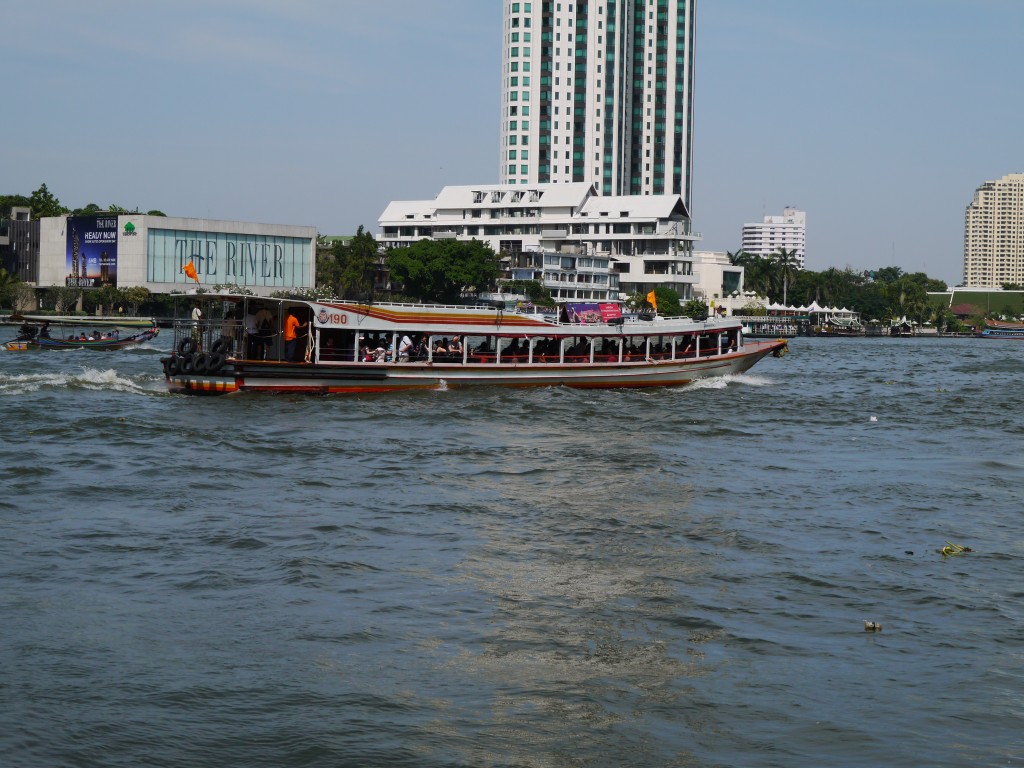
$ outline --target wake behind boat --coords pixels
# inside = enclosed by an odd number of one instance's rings
[[[50,316],[42,315],[15,315],[10,316],[12,321],[22,323],[15,339],[3,343],[0,347],[8,351],[25,351],[34,349],[55,350],[77,349],[114,350],[140,344],[155,338],[159,332],[155,319],[149,318]]]
[[[687,318],[625,317],[617,303],[600,304],[586,311],[563,311],[558,321],[492,307],[351,303],[234,297],[233,308],[224,321],[177,321],[171,357],[161,358],[169,392],[189,394],[222,394],[238,392],[314,393],[319,394],[375,392],[482,385],[515,386],[559,385],[596,388],[679,386],[703,378],[742,373],[768,354],[780,356],[788,349],[786,340],[751,342],[743,338],[740,321],[726,319],[695,322]]]

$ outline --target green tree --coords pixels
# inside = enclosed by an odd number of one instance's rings
[[[140,307],[149,300],[151,293],[148,289],[143,286],[135,286],[127,288],[120,289],[121,298],[127,306],[128,313],[136,317],[139,313]]]
[[[16,286],[21,282],[18,278],[8,272],[2,267],[0,267],[0,307],[13,308]]]
[[[57,198],[50,193],[45,183],[30,195],[30,203],[33,218],[39,218],[57,216],[62,215],[68,211],[62,206]]]
[[[550,292],[539,280],[511,280],[501,284],[502,290],[512,293],[525,295],[528,300],[535,305],[544,306],[552,306],[554,302]]]
[[[898,282],[903,276],[903,271],[901,267],[894,266],[880,268],[872,273],[874,280],[878,282],[888,284]]]
[[[772,293],[772,286],[773,264],[771,260],[742,250],[734,252],[729,252],[728,257],[731,264],[744,267],[744,283],[746,290],[752,291],[762,296],[769,297]]]
[[[683,310],[680,304],[680,296],[676,291],[666,286],[657,286],[654,290],[658,313],[663,316],[668,317],[675,317],[683,314]]]
[[[380,249],[374,237],[360,225],[355,236],[346,241],[340,241],[331,249],[338,267],[331,272],[336,276],[339,297],[364,301],[372,299],[373,293],[380,262]]]
[[[83,208],[76,209],[71,211],[71,215],[76,216],[90,215],[98,213],[103,210],[100,206],[94,203],[89,203]]]
[[[117,305],[121,300],[121,296],[119,290],[113,286],[103,286],[103,287],[86,291],[83,297],[83,308],[87,313],[98,312],[109,314],[111,306]]]
[[[341,267],[332,249],[328,250],[318,250],[316,257],[316,287],[329,292],[335,297],[340,297],[341,293],[340,285],[341,275]]]
[[[64,287],[49,287],[44,292],[44,303],[51,307],[59,314],[70,314],[75,308],[78,301],[82,296],[82,289]]]
[[[20,195],[0,195],[0,219],[5,219],[9,218],[12,207],[31,207],[31,202],[30,198]]]
[[[387,258],[393,281],[403,284],[405,293],[421,301],[454,303],[458,301],[464,292],[479,292],[493,286],[499,274],[500,266],[499,256],[492,248],[478,240],[465,241],[453,240],[421,240],[408,247],[397,248],[390,251]]]
[[[681,314],[699,322],[707,319],[709,314],[709,307],[704,301],[697,299],[693,299],[686,302],[681,308]]]

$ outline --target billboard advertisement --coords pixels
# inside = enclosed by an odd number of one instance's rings
[[[66,286],[77,288],[96,288],[117,285],[117,266],[118,220],[117,216],[103,216],[101,217],[69,217],[67,221],[66,274]]]

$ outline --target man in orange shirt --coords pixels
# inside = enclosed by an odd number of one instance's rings
[[[285,344],[285,356],[287,361],[292,362],[297,362],[298,342],[298,331],[303,328],[306,328],[308,324],[301,324],[294,311],[289,311],[284,327],[283,337]]]

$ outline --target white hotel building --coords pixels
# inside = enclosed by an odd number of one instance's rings
[[[973,202],[966,207],[964,237],[964,287],[997,287],[1008,283],[1024,285],[1024,173],[1006,175],[998,180],[985,182],[976,190]]]
[[[768,257],[782,249],[795,252],[796,264],[799,269],[805,269],[806,239],[806,212],[786,207],[782,215],[765,216],[762,222],[744,224],[742,230],[741,247],[744,252],[762,257]]]
[[[434,200],[392,201],[380,216],[378,242],[386,248],[407,246],[421,239],[478,239],[503,255],[503,269],[510,279],[539,280],[557,300],[608,300],[636,292],[645,294],[659,285],[674,289],[684,301],[693,297],[694,282],[692,248],[701,235],[690,232],[690,217],[679,195],[601,196],[591,183],[520,184],[445,186]]]

